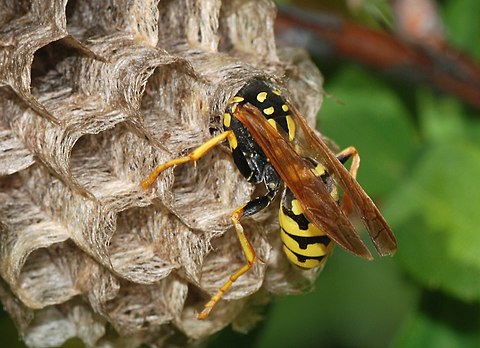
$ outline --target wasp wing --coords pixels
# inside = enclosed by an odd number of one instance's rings
[[[372,255],[359,236],[354,227],[337,203],[331,196],[321,178],[315,175],[305,161],[294,149],[289,141],[269,124],[267,120],[257,108],[248,103],[242,103],[237,105],[234,113],[238,120],[247,127],[252,136],[262,149],[272,165],[300,203],[308,220],[318,226],[333,240],[341,246],[352,253],[368,259],[372,259]]]
[[[297,127],[295,141],[297,142],[296,148],[301,156],[313,158],[324,166],[330,174],[334,176],[338,183],[343,189],[345,194],[349,196],[353,203],[356,212],[361,219],[367,230],[377,252],[382,256],[391,255],[395,253],[397,246],[396,239],[388,224],[372,200],[348,171],[338,160],[322,139],[320,139],[308,125],[295,108],[289,104],[290,112],[295,124]]]

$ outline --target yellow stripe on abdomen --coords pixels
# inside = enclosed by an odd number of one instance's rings
[[[326,234],[319,228],[307,220],[303,214],[303,210],[301,209],[298,201],[294,199],[291,202],[292,209],[291,210],[282,205],[279,212],[279,221],[281,228],[280,234],[284,247],[284,251],[289,261],[295,265],[304,269],[308,269],[318,267],[324,264],[334,244]]]
[[[310,240],[310,242],[306,243],[299,243],[292,234],[290,234],[283,229],[280,231],[282,243],[283,242],[287,248],[294,252],[303,256],[312,257],[318,257],[326,255],[328,250],[327,251],[328,244],[326,245],[320,242],[317,242],[315,238],[309,237],[305,237],[307,241]]]
[[[312,258],[308,259],[304,259],[295,254],[284,245],[283,248],[284,252],[291,263],[302,269],[310,269],[322,266],[326,261],[326,260],[325,256],[320,259],[314,259]]]
[[[318,227],[311,223],[309,223],[307,229],[301,229],[297,222],[283,212],[281,206],[279,213],[279,223],[282,228],[289,233],[295,235],[306,237],[325,236],[325,233],[318,228]],[[301,214],[296,214],[299,216]]]

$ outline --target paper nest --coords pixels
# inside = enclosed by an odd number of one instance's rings
[[[91,347],[137,347],[143,343],[158,346],[192,346],[231,323],[236,330],[246,331],[259,320],[259,309],[272,295],[296,293],[310,288],[318,271],[303,272],[290,266],[281,252],[277,218],[278,203],[255,217],[246,219],[243,224],[259,258],[252,270],[233,285],[206,322],[195,317],[212,294],[246,261],[229,221],[230,212],[250,199],[254,188],[237,172],[227,149],[219,147],[197,162],[166,171],[148,192],[138,185],[156,165],[184,154],[221,131],[221,119],[227,100],[253,76],[277,78],[312,125],[321,101],[321,75],[301,50],[276,48],[273,34],[274,6],[271,1],[217,0],[129,1],[5,0],[0,5],[0,237],[0,299],[14,321],[25,343],[31,347],[54,347],[75,336]]]

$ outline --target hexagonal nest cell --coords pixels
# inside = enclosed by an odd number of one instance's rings
[[[148,191],[139,184],[156,165],[185,154],[221,131],[221,119],[228,100],[248,81],[256,76],[278,82],[298,103],[300,110],[312,125],[321,102],[321,75],[303,52],[293,49],[276,49],[273,30],[275,8],[270,0],[129,0],[107,1],[81,0],[3,0],[0,5],[0,299],[29,347],[54,347],[75,336],[91,347],[156,345],[160,346],[184,346],[197,344],[231,323],[236,330],[249,330],[258,320],[258,303],[265,304],[272,295],[301,292],[311,286],[318,272],[298,270],[290,266],[280,251],[276,205],[244,221],[244,227],[259,257],[252,270],[235,283],[205,322],[195,318],[211,295],[246,261],[229,218],[232,211],[250,199],[254,189],[237,171],[227,148],[219,146],[200,159],[195,166],[189,164],[165,171]]]

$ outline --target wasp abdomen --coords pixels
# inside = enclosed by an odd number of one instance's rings
[[[279,212],[279,221],[281,229],[280,233],[284,251],[289,261],[300,268],[307,269],[323,266],[334,244],[331,240],[321,229],[310,222],[305,216],[299,201],[294,196],[290,190],[286,188],[282,198],[282,201]]]

